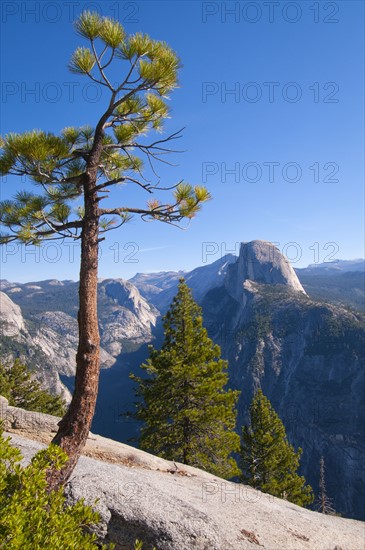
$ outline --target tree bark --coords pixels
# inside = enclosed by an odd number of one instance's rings
[[[100,353],[100,339],[98,326],[97,305],[98,249],[99,218],[97,192],[95,190],[95,181],[94,174],[85,174],[84,193],[85,212],[81,236],[81,253],[79,291],[79,309],[78,316],[79,340],[76,361],[76,368],[75,387],[71,403],[67,412],[60,422],[58,431],[52,442],[58,445],[65,451],[69,458],[65,466],[60,470],[50,469],[47,476],[48,490],[54,490],[65,484],[75,467],[87,439],[95,410],[98,388],[100,365],[99,357]]]

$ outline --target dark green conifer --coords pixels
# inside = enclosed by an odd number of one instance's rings
[[[310,504],[314,499],[312,489],[306,482],[305,478],[297,474],[302,449],[295,450],[288,440],[286,434],[285,427],[266,396],[259,389],[254,397],[249,410],[250,416],[250,426],[244,426],[243,431],[242,456],[242,481],[247,484],[259,490],[277,497],[284,498],[293,503],[303,506]]]
[[[182,278],[179,284],[178,291],[164,319],[165,339],[161,350],[150,348],[150,359],[141,367],[150,375],[146,380],[131,375],[139,384],[136,394],[143,398],[137,406],[137,418],[144,422],[141,432],[140,443],[141,448],[165,458],[203,469],[222,477],[229,478],[239,473],[235,460],[230,456],[232,452],[239,450],[239,437],[234,431],[236,420],[235,406],[240,392],[225,389],[228,379],[227,362],[220,358],[220,348],[212,342],[203,326],[202,311],[192,298],[191,291]]]
[[[64,400],[59,396],[54,396],[43,389],[32,373],[19,359],[16,359],[12,366],[5,366],[0,362],[0,395],[8,399],[9,405],[19,407],[27,410],[61,416],[64,414],[66,409]]]

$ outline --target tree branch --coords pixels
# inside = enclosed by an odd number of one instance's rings
[[[105,74],[101,65],[100,60],[104,54],[107,49],[107,47],[105,47],[99,59],[99,57],[96,51],[95,44],[93,39],[90,40],[94,56],[101,75],[104,81],[106,86],[113,92],[115,91],[113,87],[111,85],[108,79]],[[90,74],[89,76],[92,78]]]

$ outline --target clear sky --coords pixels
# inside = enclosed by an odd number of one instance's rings
[[[107,98],[85,79],[69,73],[67,64],[75,46],[85,44],[74,32],[71,21],[84,9],[96,9],[104,15],[118,17],[129,33],[143,31],[170,44],[181,57],[180,88],[171,95],[172,117],[165,130],[171,132],[186,127],[178,147],[187,151],[170,159],[177,167],[160,167],[161,180],[167,185],[183,179],[194,184],[205,183],[213,197],[185,232],[156,222],[148,224],[137,219],[109,235],[101,247],[100,276],[128,278],[139,272],[188,269],[216,260],[227,251],[238,251],[237,243],[254,239],[272,240],[292,261],[294,268],[331,259],[352,259],[364,256],[364,5],[362,1],[317,2],[313,1],[282,2],[116,1],[93,2],[71,1],[16,2],[3,0],[1,4],[1,74],[2,82],[1,133],[26,131],[35,128],[58,132],[65,126],[95,124],[105,108]],[[3,247],[1,277],[20,282],[50,278],[78,279],[78,248],[69,242],[63,246],[47,243],[42,250],[13,246]],[[112,204],[142,206],[148,198],[129,186],[116,190]],[[20,185],[30,188],[31,184],[9,178],[1,184],[1,199],[9,198]]]

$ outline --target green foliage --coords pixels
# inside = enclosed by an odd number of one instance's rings
[[[10,405],[22,408],[27,410],[51,414],[57,416],[63,416],[66,410],[65,403],[60,396],[54,396],[43,390],[40,385],[34,378],[26,366],[25,366],[17,358],[12,366],[5,366],[0,361],[0,394],[9,400]]]
[[[58,447],[53,445],[37,453],[28,466],[23,467],[19,464],[22,458],[20,451],[10,445],[10,438],[4,439],[0,425],[0,549],[13,550],[73,550],[77,549],[84,550],[100,548],[112,550],[113,546],[97,545],[97,538],[95,534],[86,532],[85,529],[99,523],[99,515],[81,501],[72,506],[66,505],[62,489],[57,491],[47,492],[46,471],[51,466],[60,469],[68,459],[65,453]]]
[[[244,426],[243,430],[242,457],[242,481],[259,490],[287,500],[301,506],[309,505],[314,499],[312,488],[306,484],[305,479],[297,474],[302,448],[296,452],[287,439],[284,426],[268,399],[263,395],[262,390],[257,390],[250,407],[250,427]]]
[[[71,72],[85,76],[101,87],[107,88],[110,98],[108,109],[102,114],[96,127],[66,127],[58,135],[40,130],[27,131],[21,134],[10,133],[0,140],[0,176],[9,174],[29,177],[40,193],[15,194],[14,199],[0,202],[0,222],[8,232],[0,235],[0,244],[16,240],[25,243],[37,244],[46,239],[66,237],[80,238],[84,214],[80,208],[71,208],[71,202],[83,195],[89,166],[97,166],[97,173],[92,169],[93,186],[99,190],[121,183],[134,183],[151,193],[158,190],[159,182],[154,187],[141,173],[143,162],[139,155],[145,155],[154,174],[159,178],[154,166],[155,161],[165,162],[163,155],[172,151],[166,146],[169,141],[180,137],[178,132],[162,140],[153,140],[150,144],[137,140],[151,131],[160,131],[169,115],[168,94],[177,87],[180,62],[176,54],[167,44],[140,33],[127,35],[120,22],[85,10],[75,22],[76,33],[88,41],[88,46],[78,46],[72,55],[69,65]],[[172,202],[158,201],[158,208],[144,208],[122,207],[116,212],[111,209],[100,210],[100,232],[104,233],[129,221],[131,213],[170,223],[179,222],[185,218],[191,219],[210,197],[206,189],[185,184],[184,197],[177,183],[161,190],[177,189]],[[125,73],[115,85],[115,76],[124,62]],[[111,222],[103,219],[103,215],[114,217]],[[95,139],[102,147],[93,147]]]
[[[353,315],[338,315],[326,307],[321,317],[321,323],[313,333],[313,337],[306,349],[307,355],[317,355],[332,356],[336,354],[355,354],[361,361],[364,355],[365,343],[365,318],[359,314]]]
[[[255,341],[261,338],[265,338],[269,334],[272,329],[272,321],[271,316],[269,312],[259,312],[256,307],[253,311],[252,318],[245,325],[243,329],[238,332],[238,336],[246,338],[250,341]]]
[[[353,308],[361,312],[365,311],[365,273],[360,271],[350,272],[334,272],[317,274],[315,269],[313,273],[307,273],[306,270],[299,270],[297,274],[304,288],[311,298],[335,304],[336,306],[340,305],[347,308]]]
[[[92,70],[95,64],[95,58],[92,52],[89,48],[82,47],[78,47],[75,51],[72,56],[69,68],[71,72],[84,74],[89,74]]]
[[[141,432],[140,444],[142,448],[164,458],[177,461],[206,470],[222,477],[229,478],[239,473],[235,460],[230,456],[232,452],[239,450],[239,437],[234,431],[236,419],[235,406],[240,392],[225,389],[228,379],[226,361],[220,359],[220,348],[210,340],[203,325],[201,309],[194,301],[190,290],[181,278],[177,293],[164,319],[165,339],[161,350],[150,349],[150,359],[142,367],[150,376],[144,379],[130,375],[139,384],[136,394],[144,398],[137,406],[137,418],[144,422]]]
[[[143,548],[143,542],[137,539],[135,542],[134,550],[142,550]],[[156,550],[155,546],[153,549],[154,550]]]

